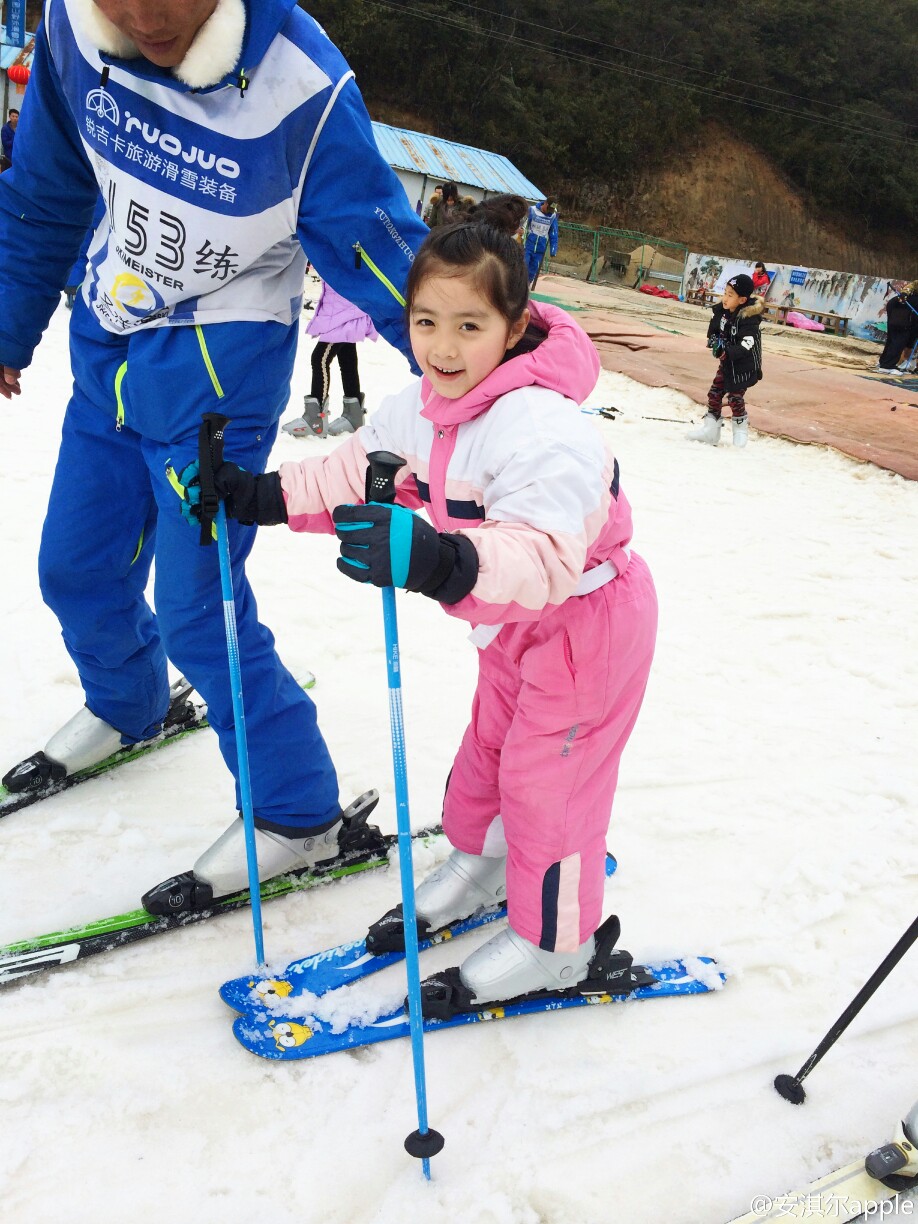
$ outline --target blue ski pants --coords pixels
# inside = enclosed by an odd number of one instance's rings
[[[547,238],[541,239],[533,237],[526,240],[525,251],[529,281],[531,285],[537,274],[548,244]]]
[[[62,440],[41,545],[38,570],[43,598],[61,622],[64,642],[78,670],[89,709],[132,741],[150,735],[162,722],[168,705],[167,657],[205,699],[224,760],[238,783],[238,769],[217,546],[201,546],[200,533],[181,516],[181,499],[168,478],[197,456],[199,426],[204,411],[220,411],[233,420],[226,430],[225,458],[256,472],[263,472],[287,398],[297,330],[275,323],[230,323],[150,329],[127,338],[104,333],[78,298],[70,327],[74,390],[64,419]],[[277,656],[271,631],[259,622],[255,598],[243,569],[257,531],[227,519],[232,566],[254,812],[261,826],[283,829],[325,824],[339,812],[337,775],[318,727],[314,705]],[[155,556],[154,614],[144,596]]]

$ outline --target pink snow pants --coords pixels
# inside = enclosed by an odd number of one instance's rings
[[[638,716],[648,677],[656,638],[657,604],[652,578],[644,561],[633,553],[626,572],[591,594],[570,599],[538,621],[507,624],[496,639],[479,653],[479,676],[471,717],[449,779],[444,805],[443,827],[452,845],[470,854],[501,855],[506,837],[509,923],[517,933],[546,950],[574,951],[594,933],[602,919],[606,842],[621,755]]]

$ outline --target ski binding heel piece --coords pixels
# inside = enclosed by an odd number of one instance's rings
[[[916,1105],[904,1121],[899,1123],[894,1141],[875,1150],[867,1156],[864,1167],[868,1175],[894,1191],[902,1192],[918,1186],[918,1132],[918,1105]]]
[[[371,789],[354,800],[342,813],[342,825],[338,835],[339,856],[385,854],[388,848],[386,840],[376,825],[367,824],[368,818],[378,804],[379,794],[375,789]]]

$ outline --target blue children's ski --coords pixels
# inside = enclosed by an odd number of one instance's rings
[[[219,995],[229,1007],[241,1013],[269,1010],[278,1015],[282,1014],[286,1002],[305,993],[320,996],[404,960],[404,952],[385,952],[378,955],[368,951],[365,939],[348,942],[290,963],[282,974],[269,978],[260,978],[251,974],[228,981],[220,988]],[[452,924],[420,942],[417,947],[421,952],[507,916],[505,904]],[[614,856],[606,854],[606,876],[611,877],[618,865]]]
[[[264,1012],[236,1017],[233,1027],[234,1036],[247,1050],[266,1059],[293,1061],[409,1036],[410,1031],[407,1013],[402,1008],[367,1025],[355,1024],[336,1034],[328,1024],[311,1017],[298,1020],[270,1017]],[[726,979],[711,959],[702,957],[690,962],[674,960],[632,967],[637,975],[646,970],[655,980],[653,984],[640,986],[626,994],[553,995],[456,1015],[448,1020],[424,1020],[424,1032],[431,1033],[461,1026],[571,1008],[671,996],[706,993],[720,988]]]

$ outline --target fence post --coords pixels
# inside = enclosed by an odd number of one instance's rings
[[[587,279],[589,283],[596,283],[597,277],[597,267],[599,251],[599,234],[598,230],[593,230],[593,246],[591,267]]]

